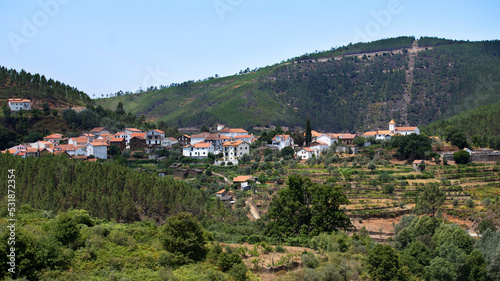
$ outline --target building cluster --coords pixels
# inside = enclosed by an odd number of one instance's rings
[[[113,134],[104,127],[97,127],[86,133],[84,133],[77,137],[66,137],[62,134],[54,133],[44,137],[42,140],[36,142],[17,145],[2,152],[24,157],[31,156],[37,157],[46,154],[53,154],[57,155],[62,154],[80,159],[85,159],[91,156],[100,159],[108,159],[109,151],[110,147],[114,145],[121,151],[128,149],[132,151],[144,150],[145,148],[162,147],[168,148],[179,141],[176,138],[166,137],[164,132],[156,129],[145,132],[135,128],[125,128],[123,131]]]

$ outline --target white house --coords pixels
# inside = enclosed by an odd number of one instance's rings
[[[187,157],[198,158],[207,158],[209,153],[214,153],[214,146],[210,143],[206,143],[203,142],[192,145],[188,145],[183,147],[183,155]]]
[[[94,135],[95,136],[99,136],[105,134],[110,134],[109,130],[108,130],[104,127],[96,127],[92,129],[89,133]]]
[[[319,141],[312,142],[309,147],[315,151],[317,156],[321,154],[323,152],[328,150],[330,146],[327,144],[318,140]]]
[[[250,146],[247,142],[243,142],[243,141],[238,140],[236,141],[230,141],[223,144],[223,161],[230,162],[234,164],[238,164],[238,158],[245,154],[250,154]]]
[[[327,133],[325,134],[323,134],[317,138],[317,141],[327,144],[329,146],[330,146],[334,143],[338,143],[339,134]]]
[[[276,135],[272,140],[272,145],[276,145],[279,151],[285,147],[290,146],[295,146],[293,138],[289,135]]]
[[[86,155],[88,156],[93,155],[97,158],[102,159],[107,159],[107,147],[106,142],[97,140],[96,141],[88,143],[86,147],[87,154]]]
[[[45,141],[48,141],[53,143],[54,144],[59,144],[60,141],[64,139],[64,136],[61,134],[55,133],[50,135],[49,135],[45,137],[44,138]]]
[[[48,149],[52,149],[54,145],[52,142],[46,141],[38,141],[34,143],[30,143],[29,146],[33,148]]]
[[[252,134],[248,135],[239,135],[234,137],[235,140],[238,140],[249,143],[253,143],[252,142],[254,139],[254,135]]]
[[[27,110],[31,110],[31,101],[27,99],[13,98],[12,98],[8,100],[8,104],[11,110],[12,111]]]
[[[132,139],[132,134],[138,134],[142,133],[142,131],[138,129],[134,128],[125,128],[124,133],[125,134],[124,136],[126,141],[126,145],[129,145],[130,141],[131,137]]]
[[[165,137],[165,138],[161,140],[161,146],[164,147],[169,147],[179,142],[178,141],[176,138],[170,137]]]
[[[87,151],[85,147],[81,146],[77,146],[70,144],[60,145],[54,147],[53,150],[54,152],[58,151],[62,151],[67,153],[68,155],[73,156],[87,155]]]
[[[152,145],[159,146],[161,145],[161,141],[165,138],[165,133],[162,131],[157,129],[153,129],[153,130],[148,131],[145,136],[147,145]]]
[[[203,133],[191,135],[191,140],[190,144],[194,145],[194,144],[202,142],[205,142],[205,140],[209,135],[210,137],[210,133],[206,132],[201,132]]]
[[[91,142],[88,137],[78,137],[74,138],[70,138],[67,143],[75,146],[82,145],[86,145],[90,142]]]
[[[316,151],[308,147],[304,147],[306,148],[303,148],[297,152],[297,157],[300,159],[306,160],[312,158],[314,154],[315,155],[316,155]]]
[[[219,131],[218,132],[219,135],[224,135],[231,138],[235,138],[237,136],[244,135],[248,135],[248,132],[245,130],[239,128],[233,129],[227,128],[225,128]]]

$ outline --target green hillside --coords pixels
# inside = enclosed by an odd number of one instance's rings
[[[63,104],[80,105],[84,106],[93,102],[87,94],[75,88],[55,80],[51,78],[47,79],[44,75],[37,74],[32,74],[23,70],[19,72],[14,69],[7,69],[6,67],[0,66],[0,99],[17,98],[26,98],[32,100],[42,100],[49,103],[58,105]]]
[[[450,118],[434,122],[426,126],[422,127],[422,131],[429,135],[435,135],[443,137],[452,129],[456,129],[463,131],[471,144],[477,146],[488,146],[495,149],[500,149],[500,102],[483,106],[476,109],[463,112]]]
[[[269,124],[291,126],[303,126],[305,118],[310,117],[314,128],[331,131],[360,131],[385,127],[390,118],[401,124],[421,126],[440,119],[453,116],[462,111],[479,107],[483,104],[500,101],[500,88],[496,82],[486,86],[484,82],[500,76],[500,41],[465,42],[433,38],[421,38],[415,42],[413,37],[401,37],[345,46],[325,52],[304,55],[273,66],[268,66],[255,71],[227,77],[197,82],[189,81],[176,86],[153,91],[97,100],[97,104],[109,109],[115,109],[119,102],[123,103],[126,111],[136,114],[145,114],[148,120],[161,120],[172,126],[184,126],[208,124],[219,122],[232,126],[248,128],[252,126]]]

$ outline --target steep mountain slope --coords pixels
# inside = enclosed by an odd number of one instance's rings
[[[305,118],[310,117],[315,128],[330,131],[360,131],[384,127],[390,119],[395,119],[399,124],[423,125],[442,118],[452,116],[463,110],[476,108],[485,102],[495,102],[500,100],[500,87],[495,83],[485,86],[483,81],[500,77],[500,41],[466,42],[422,37],[418,42],[412,37],[401,37],[366,43],[355,44],[324,52],[309,54],[252,72],[228,77],[198,82],[186,82],[181,85],[155,91],[100,100],[96,102],[106,108],[114,109],[122,101],[126,110],[138,114],[145,114],[149,120],[164,120],[170,125],[183,126],[209,124],[220,122],[228,125],[246,127],[269,124],[295,126],[303,126]]]

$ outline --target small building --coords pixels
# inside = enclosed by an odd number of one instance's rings
[[[425,170],[425,161],[423,160],[414,160],[413,164],[412,164],[414,169],[416,170],[414,171],[421,172]]]
[[[83,134],[79,137],[84,137],[88,138],[89,143],[90,142],[94,141],[97,137],[97,136],[91,133],[85,133]]]
[[[177,138],[179,145],[183,146],[190,145],[191,143],[191,137],[187,135],[182,135]]]
[[[104,127],[97,127],[93,128],[90,132],[90,134],[93,134],[95,136],[100,136],[104,134],[110,134],[109,130],[108,130]]]
[[[213,154],[214,152],[214,146],[210,143],[201,142],[193,145],[187,145],[183,147],[183,155],[186,157],[197,158],[201,159],[208,158],[209,153]]]
[[[275,135],[272,140],[272,145],[273,145],[277,146],[278,150],[282,150],[284,148],[288,146],[292,147],[295,145],[294,142],[293,138],[289,135]]]
[[[76,146],[83,145],[87,145],[87,144],[92,141],[87,137],[78,137],[74,138],[70,138],[68,141],[68,144],[71,144]]]
[[[125,136],[126,144],[129,145],[130,143],[130,141],[133,136],[133,134],[141,134],[142,132],[141,130],[134,128],[125,128],[124,132]]]
[[[108,147],[105,141],[95,140],[95,141],[88,143],[86,147],[87,155],[88,156],[94,155],[96,157],[94,158],[103,159],[108,159],[107,149]]]
[[[56,145],[59,144],[60,141],[64,139],[64,136],[61,134],[56,133],[49,135],[45,137],[44,138],[45,141],[48,141]]]
[[[126,149],[126,140],[123,138],[111,138],[110,141],[110,146],[113,145],[119,147],[120,151],[121,152]]]
[[[233,141],[227,142],[223,144],[223,161],[228,162],[232,162],[236,166],[239,162],[239,158],[245,154],[250,154],[250,145],[246,142],[238,140],[237,141]]]
[[[146,141],[146,145],[160,146],[161,145],[161,141],[165,138],[165,134],[163,131],[156,129],[155,129],[148,131],[145,135]]]
[[[239,128],[233,128],[235,129],[229,128],[225,128],[217,132],[220,135],[224,135],[230,138],[235,138],[236,136],[247,135],[248,135],[248,132],[246,130]]]
[[[12,98],[8,100],[8,104],[11,110],[12,111],[27,110],[31,110],[31,101],[28,99],[14,98]]]
[[[308,147],[304,147],[306,148],[303,148],[297,152],[297,157],[300,159],[305,160],[309,159],[313,157],[313,155],[317,155],[316,154],[315,150],[312,149]]]
[[[137,134],[133,134],[133,135],[129,142],[130,150],[133,151],[142,150],[145,148],[146,144],[146,139],[144,138],[144,134],[138,133]]]
[[[179,142],[178,141],[176,138],[170,137],[165,137],[165,138],[161,140],[161,146],[165,148],[170,147]]]
[[[216,197],[220,198],[219,199],[225,196],[226,196],[226,189],[223,189],[217,192],[216,193]]]

